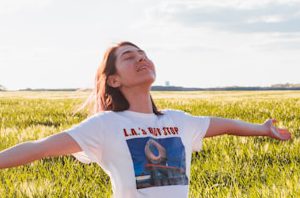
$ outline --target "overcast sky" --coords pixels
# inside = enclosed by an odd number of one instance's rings
[[[279,83],[300,83],[300,0],[240,0],[112,0],[108,1],[94,0],[0,0],[0,85],[12,90],[27,88],[83,88],[92,87],[96,70],[106,48],[112,44],[124,40],[132,41],[144,49],[150,58],[155,63],[157,74],[155,85],[164,85],[167,80],[174,86],[197,87],[250,86],[266,86]]]

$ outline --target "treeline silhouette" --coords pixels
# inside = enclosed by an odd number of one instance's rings
[[[260,86],[252,87],[238,87],[240,86],[224,87],[206,88],[189,88],[174,86],[153,86],[151,89],[151,90],[156,91],[244,91],[249,91],[254,90],[252,91],[263,90],[300,90],[300,86],[298,87],[259,87]]]
[[[177,86],[152,86],[151,89],[153,91],[241,91],[245,91],[270,90],[300,90],[300,84],[293,84],[288,83],[284,84],[275,84],[268,87],[261,87],[257,86],[249,87],[233,86],[223,87],[203,88],[193,88]],[[27,89],[20,89],[17,91],[90,91],[93,89],[89,88],[84,89],[80,88],[72,88],[52,89],[41,88],[37,89],[25,88]],[[4,86],[0,85],[0,91],[9,91]]]

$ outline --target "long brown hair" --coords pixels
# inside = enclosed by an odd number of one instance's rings
[[[95,85],[91,93],[87,99],[81,106],[81,107],[77,109],[72,113],[74,114],[79,111],[83,109],[87,106],[89,106],[89,116],[99,112],[112,110],[116,112],[120,111],[129,110],[129,103],[125,97],[119,89],[120,88],[115,88],[108,85],[107,80],[109,76],[116,73],[116,64],[115,66],[116,58],[115,51],[122,46],[129,45],[141,49],[136,45],[127,41],[123,41],[107,49],[99,66],[96,73],[95,78]],[[153,100],[151,95],[150,95],[153,111],[157,115],[163,115],[163,113],[158,110]]]

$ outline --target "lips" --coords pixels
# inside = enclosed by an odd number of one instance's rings
[[[137,72],[142,71],[140,70],[146,69],[149,67],[145,65],[141,65],[143,66],[138,67]]]

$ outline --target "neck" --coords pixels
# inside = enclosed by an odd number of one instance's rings
[[[122,92],[126,99],[128,100],[129,104],[129,109],[127,110],[143,113],[153,113],[153,107],[151,102],[150,91],[150,87],[142,88],[144,87],[140,87],[132,88],[132,87],[129,89],[123,89]]]

